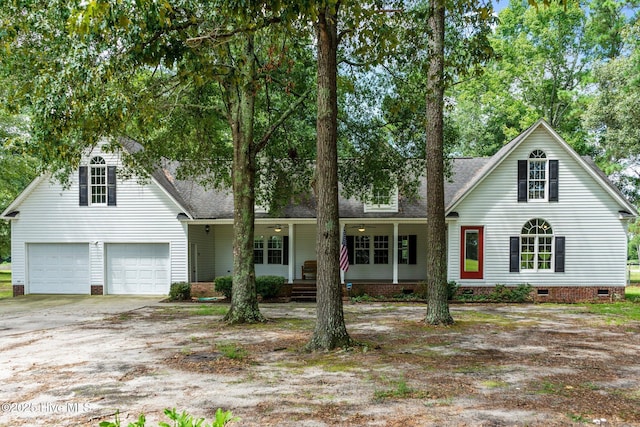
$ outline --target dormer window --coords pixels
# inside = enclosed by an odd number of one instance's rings
[[[90,161],[88,166],[81,166],[79,169],[79,206],[116,206],[116,167],[107,165],[105,159],[100,156],[95,156]]]
[[[396,186],[377,186],[372,189],[371,201],[364,204],[364,213],[375,212],[398,212],[398,190]]]
[[[547,179],[547,161],[545,153],[540,150],[535,150],[529,155],[528,166],[528,199],[533,200],[546,199]]]
[[[527,160],[518,160],[518,202],[539,201],[548,201],[553,202],[558,201],[558,160],[550,160],[544,151],[540,150],[534,150],[529,155]]]

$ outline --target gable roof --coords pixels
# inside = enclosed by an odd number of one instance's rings
[[[481,158],[452,158],[451,169],[451,177],[445,180],[445,213],[449,214],[455,211],[456,206],[469,194],[522,143],[538,128],[542,128],[584,168],[620,205],[622,209],[632,216],[638,216],[637,210],[609,180],[590,158],[579,156],[550,126],[547,122],[541,119],[503,147],[494,156]],[[187,219],[198,220],[233,219],[233,195],[230,189],[207,189],[195,181],[176,179],[179,163],[167,161],[152,173],[151,178],[183,212]],[[341,218],[383,219],[387,218],[422,219],[426,218],[426,179],[423,175],[420,179],[417,200],[411,200],[400,195],[398,203],[398,212],[364,212],[364,203],[355,197],[349,198],[339,196],[339,213]],[[285,207],[279,218],[289,218],[312,219],[316,218],[316,203],[311,191],[298,201]],[[0,218],[11,219],[15,210],[44,177],[38,177],[9,205]],[[119,140],[124,150],[133,154],[144,148],[134,140],[124,138]],[[270,214],[256,213],[256,218],[271,218]]]
[[[470,193],[519,146],[536,130],[540,128],[549,133],[551,137],[593,177],[596,182],[600,185],[630,214],[634,216],[638,215],[636,208],[627,200],[618,188],[614,186],[606,176],[589,157],[581,157],[544,119],[540,119],[526,130],[496,152],[482,168],[477,171],[475,175],[464,184],[450,202],[445,205],[447,214],[455,210],[456,206]]]

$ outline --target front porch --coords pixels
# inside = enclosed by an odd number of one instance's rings
[[[352,296],[370,295],[376,297],[381,296],[390,298],[396,295],[403,294],[410,294],[418,291],[421,282],[413,280],[400,281],[394,284],[392,280],[351,280],[342,285],[343,297],[348,298]],[[285,283],[277,297],[286,301],[315,302],[316,298],[317,284],[315,279],[298,279],[290,283]],[[191,282],[191,295],[198,298],[220,296],[215,290],[214,282]],[[348,284],[352,284],[348,290]]]

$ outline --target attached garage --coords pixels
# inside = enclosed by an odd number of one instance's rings
[[[31,243],[27,245],[28,281],[29,293],[60,294],[90,294],[90,278],[89,247],[88,243],[80,244],[68,244],[64,243],[54,244]]]
[[[106,254],[107,294],[160,295],[169,294],[170,279],[169,244],[108,244],[105,248]]]

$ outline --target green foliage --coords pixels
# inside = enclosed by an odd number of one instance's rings
[[[459,301],[470,302],[499,302],[522,303],[531,301],[531,295],[530,295],[532,288],[530,284],[521,284],[515,287],[510,287],[497,283],[491,293],[484,295],[477,295],[461,293],[454,298]]]
[[[285,282],[285,278],[281,276],[257,276],[256,279],[256,291],[258,295],[262,296],[263,299],[268,299],[275,298],[279,293]]]
[[[191,300],[191,284],[187,282],[175,282],[170,285],[169,299],[172,301],[186,301]]]
[[[240,361],[245,359],[248,354],[247,350],[237,345],[232,343],[226,344],[217,344],[216,347],[224,356],[230,359]]]
[[[233,280],[232,276],[221,276],[215,278],[214,282],[215,290],[221,293],[228,299],[230,299],[232,295],[232,284]]]
[[[11,271],[4,270],[0,270],[0,299],[12,297],[13,293],[12,285],[11,280]]]
[[[256,287],[256,291],[258,295],[262,296],[263,299],[269,299],[277,296],[285,282],[284,276],[272,276],[268,275],[266,276],[259,276],[255,278]],[[233,280],[232,276],[222,276],[215,278],[215,290],[222,293],[227,298],[231,298]]]
[[[200,418],[196,419],[192,416],[183,411],[182,413],[178,413],[175,408],[170,409],[166,408],[163,413],[174,423],[159,422],[158,427],[223,427],[231,422],[239,421],[240,417],[233,417],[232,411],[224,411],[219,407],[215,414],[215,420],[211,423],[207,423],[204,418]],[[115,421],[111,422],[107,421],[100,422],[99,427],[121,427],[121,423],[118,412],[116,412]],[[145,427],[146,417],[142,413],[136,422],[128,424],[127,427]]]

